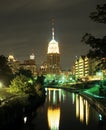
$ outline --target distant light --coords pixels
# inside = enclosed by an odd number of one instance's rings
[[[99,114],[99,120],[102,120],[102,116],[103,115]]]
[[[29,79],[28,82],[28,83],[33,84],[33,80]]]
[[[9,55],[8,57],[8,61],[15,61],[15,59],[13,55]]]
[[[101,72],[97,72],[98,77],[99,76],[103,76],[103,73]]]
[[[35,59],[35,55],[33,54],[31,54],[30,57],[31,60],[34,60]]]
[[[2,82],[0,82],[0,88],[4,87],[3,86]]]
[[[72,77],[70,77],[70,80],[72,80]]]
[[[24,123],[28,122],[27,121],[27,117],[24,117]]]

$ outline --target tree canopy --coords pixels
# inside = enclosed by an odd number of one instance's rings
[[[11,68],[9,67],[7,58],[3,55],[0,55],[0,81],[3,82],[4,85],[7,86],[9,85],[12,75],[13,74]]]
[[[90,18],[94,21],[100,23],[106,24],[106,4],[102,4],[104,5],[97,5],[96,7],[96,11],[95,12],[91,12],[90,14]]]
[[[106,69],[106,35],[104,36],[102,37],[104,38],[98,38],[89,33],[85,33],[81,40],[82,42],[90,46],[89,53],[88,51],[87,56],[91,58],[95,58],[96,60],[100,60],[100,64],[99,62],[98,66],[101,70],[102,69]],[[90,15],[91,20],[95,21],[93,22],[103,23],[101,24],[106,24],[106,4],[102,4],[104,5],[97,5],[96,10],[95,12],[91,12]]]
[[[23,68],[20,68],[15,74],[16,76],[21,74],[27,77],[28,78],[32,78],[33,80],[33,75],[31,71]]]
[[[10,92],[13,92],[23,94],[28,92],[30,88],[28,84],[28,78],[25,76],[21,74],[17,76],[12,80],[10,86],[9,84],[10,90]]]

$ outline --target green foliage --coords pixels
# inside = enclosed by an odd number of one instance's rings
[[[36,93],[40,96],[42,96],[43,92],[42,89],[42,85],[38,83],[37,85],[36,83],[35,89]]]
[[[21,68],[16,72],[14,77],[20,75],[20,74],[26,76],[28,79],[29,84],[34,85],[36,80],[35,80],[33,75],[31,71],[23,68]]]
[[[21,74],[17,76],[11,81],[11,85],[9,85],[10,89],[10,93],[11,92],[19,94],[25,94],[30,93],[31,89],[31,87],[28,82],[28,78],[25,76]]]

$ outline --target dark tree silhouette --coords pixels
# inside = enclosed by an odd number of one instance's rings
[[[96,8],[97,11],[93,12],[90,13],[90,18],[94,21],[100,23],[106,24],[106,4],[102,4],[104,5],[97,5]]]
[[[33,78],[33,75],[31,71],[23,68],[21,68],[18,70],[19,71],[14,74],[16,75],[20,75],[21,74],[27,77],[28,78]]]
[[[44,81],[45,77],[42,75],[41,76],[37,76],[37,81],[35,81],[39,84],[44,85]]]
[[[7,58],[3,55],[0,55],[0,81],[3,82],[4,86],[8,86],[10,83],[11,78],[12,80],[12,76],[13,74],[11,68],[9,67]]]
[[[106,36],[103,36],[103,38],[97,38],[91,34],[87,33],[85,33],[81,40],[82,42],[90,46],[92,48],[90,48],[88,53],[87,56],[91,58],[95,58],[95,59],[100,61],[98,65],[97,64],[97,69],[106,69]],[[106,24],[106,4],[102,4],[104,5],[97,5],[96,9],[98,10],[95,12],[91,12],[90,15],[91,20],[95,21],[96,22]]]

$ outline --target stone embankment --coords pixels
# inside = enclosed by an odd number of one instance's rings
[[[106,98],[96,98],[84,92],[80,92],[79,94],[84,97],[84,98],[88,100],[89,103],[93,106],[94,106],[95,109],[99,112],[106,118]]]
[[[104,116],[105,119],[106,117],[106,97],[101,98],[100,96],[96,97],[93,97],[95,96],[91,94],[91,95],[83,91],[87,89],[83,89],[71,88],[73,87],[69,88],[65,88],[65,86],[63,89],[68,91],[71,92],[77,93],[84,97],[86,99],[87,99],[88,102],[99,112]]]

